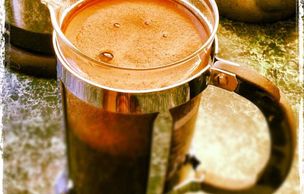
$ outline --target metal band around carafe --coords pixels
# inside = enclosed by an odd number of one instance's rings
[[[206,73],[209,68],[209,64],[198,74],[187,82],[181,85],[164,90],[150,92],[134,93],[118,92],[114,90],[106,89],[97,86],[84,79],[69,67],[60,52],[54,36],[55,50],[58,60],[57,71],[58,77],[62,82],[67,90],[80,99],[96,107],[112,112],[120,112],[119,107],[121,102],[120,98],[124,98],[124,104],[126,99],[127,99],[129,110],[122,112],[125,113],[138,113],[140,114],[162,112],[170,110],[170,109],[183,104],[192,99],[203,91],[207,86],[207,77]],[[107,106],[106,101],[116,102],[115,106]]]

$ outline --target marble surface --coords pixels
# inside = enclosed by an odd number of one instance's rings
[[[63,168],[65,164],[65,148],[63,136],[64,130],[56,80],[37,78],[14,72],[1,66],[0,74],[2,85],[3,118],[4,160],[4,194],[36,194],[53,193],[53,185],[57,175]],[[210,86],[203,94],[193,149],[204,165],[207,171],[211,171],[225,177],[246,178],[251,176],[260,170],[266,162],[269,150],[269,138],[266,127],[266,123],[258,109],[239,96]],[[220,45],[221,57],[250,66],[277,84],[286,95],[293,108],[296,116],[299,110],[299,101],[303,94],[303,87],[298,81],[298,68],[297,51],[298,37],[295,19],[272,24],[256,25],[248,24],[222,19],[218,35]],[[296,157],[292,171],[287,180],[276,194],[299,194],[298,156]]]

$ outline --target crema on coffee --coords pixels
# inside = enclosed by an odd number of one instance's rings
[[[170,0],[130,0],[126,1],[116,0],[105,0],[103,1],[88,1],[70,12],[63,23],[63,30],[67,38],[84,54],[97,61],[121,68],[140,69],[149,69],[159,67],[165,67],[173,63],[183,60],[196,51],[205,43],[209,35],[209,31],[200,17],[194,14],[187,8],[180,4]],[[191,76],[195,72],[199,70],[199,65],[203,62],[197,60],[181,67],[178,67],[162,74],[157,73],[143,74],[136,76],[128,74],[119,76],[122,79],[113,78],[105,76],[105,70],[96,65],[88,66],[82,63],[77,64],[79,68],[88,75],[88,78],[100,84],[112,87],[126,89],[149,89],[167,86],[181,81]]]

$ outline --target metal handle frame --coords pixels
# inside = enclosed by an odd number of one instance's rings
[[[196,171],[196,179],[188,182],[168,193],[179,194],[191,191],[196,191],[203,190],[215,194],[270,194],[275,192],[282,184],[288,175],[291,168],[295,152],[296,142],[296,123],[295,118],[291,109],[283,95],[277,87],[270,81],[256,72],[240,65],[215,57],[215,62],[210,71],[210,83],[216,86],[238,94],[247,99],[257,106],[262,112],[266,119],[269,129],[271,141],[270,159],[260,173],[256,176],[255,180],[241,182],[235,180],[223,179],[215,175],[204,172],[198,167]],[[215,183],[214,180],[221,183],[222,184]]]

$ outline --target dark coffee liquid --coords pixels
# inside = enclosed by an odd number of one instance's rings
[[[67,116],[67,131],[69,167],[69,174],[75,185],[75,190],[77,194],[104,194],[119,194],[123,193],[128,194],[138,194],[145,193],[149,168],[150,149],[151,139],[151,130],[156,114],[137,115],[113,113],[102,110],[104,109],[97,108],[83,102],[71,94],[67,92],[66,95],[67,100],[66,104]]]
[[[67,91],[65,93],[66,102],[67,126],[67,138],[69,171],[69,175],[74,184],[74,189],[77,194],[89,194],[93,193],[110,194],[144,194],[146,191],[148,180],[151,143],[153,122],[157,114],[133,114],[113,113],[105,111],[103,109],[94,107],[82,101]],[[168,172],[168,181],[174,178],[184,161],[190,146],[191,141],[200,100],[200,96],[198,96],[191,101],[171,110],[175,125]]]
[[[153,121],[158,114],[132,114],[114,113],[105,111],[101,108],[97,108],[82,101],[67,91],[65,93],[66,102],[67,128],[67,138],[69,169],[69,175],[74,184],[75,190],[77,194],[104,194],[145,194],[148,181]],[[200,100],[200,95],[187,103],[170,110],[175,123],[171,148],[171,152],[167,176],[168,182],[172,182],[185,161],[185,158],[190,146]]]

